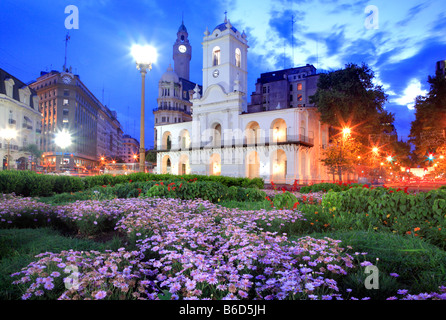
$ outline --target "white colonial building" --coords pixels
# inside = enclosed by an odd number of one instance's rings
[[[267,182],[285,183],[327,180],[325,169],[319,161],[321,150],[328,142],[328,127],[319,121],[319,115],[316,108],[307,105],[279,106],[275,108],[264,108],[258,111],[249,111],[247,99],[247,59],[248,45],[246,33],[240,33],[225,17],[224,23],[220,24],[210,33],[207,29],[203,41],[203,87],[197,85],[190,101],[192,117],[191,121],[156,126],[157,166],[157,173],[219,175],[238,177],[261,177]]]
[[[31,170],[36,164],[36,159],[32,153],[22,150],[29,145],[35,145],[37,149],[40,147],[41,131],[41,122],[42,116],[39,110],[39,99],[35,91],[23,82],[0,68],[0,158],[2,162],[0,170],[6,170],[8,163],[7,159],[9,153],[9,165],[10,169]]]

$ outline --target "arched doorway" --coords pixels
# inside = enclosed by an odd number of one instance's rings
[[[190,148],[190,143],[191,143],[189,131],[186,129],[185,129],[181,131],[179,138],[179,145],[181,150],[185,150]]]
[[[260,142],[261,132],[259,124],[255,121],[249,122],[245,129],[246,144],[249,145],[256,145]]]
[[[209,174],[212,175],[217,175],[217,176],[221,175],[221,158],[219,154],[212,154],[210,158],[209,170]]]
[[[164,150],[171,150],[172,142],[171,138],[171,134],[168,130],[167,132],[164,132],[162,139],[162,145],[161,149]]]
[[[28,168],[28,163],[26,158],[24,157],[20,157],[17,161],[17,170],[27,170]]]
[[[190,166],[189,159],[188,155],[182,154],[184,155],[181,155],[179,163],[179,174],[181,175],[185,175],[190,173]]]
[[[246,176],[251,179],[254,178],[260,177],[260,163],[258,153],[255,151],[251,151],[246,157]]]
[[[212,146],[215,147],[220,147],[222,144],[222,128],[220,124],[218,123],[215,124],[211,126],[212,132]]]
[[[279,142],[286,142],[287,140],[287,126],[285,120],[278,118],[273,121],[270,128],[270,142],[278,143]]]
[[[170,174],[172,172],[171,168],[172,166],[170,157],[166,155],[166,156],[163,157],[162,162],[162,168],[161,173],[164,174]]]
[[[286,178],[287,170],[287,159],[285,151],[281,149],[277,149],[279,150],[274,151],[271,156],[271,172],[272,180],[275,182],[279,182],[284,183]]]

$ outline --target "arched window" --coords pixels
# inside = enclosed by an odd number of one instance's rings
[[[235,55],[236,67],[240,68],[241,66],[241,52],[239,48],[236,48],[235,53]]]
[[[212,60],[213,62],[213,66],[221,65],[220,64],[220,49],[218,46],[213,48],[213,56]]]

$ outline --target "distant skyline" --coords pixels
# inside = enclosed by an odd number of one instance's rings
[[[99,100],[116,112],[125,132],[139,140],[140,93],[140,75],[130,54],[131,45],[137,43],[149,43],[158,49],[158,59],[146,79],[146,147],[153,146],[153,110],[156,106],[159,79],[173,61],[171,51],[183,17],[192,47],[192,55],[190,80],[202,84],[202,40],[207,27],[210,31],[224,20],[225,12],[233,25],[248,36],[248,102],[261,73],[312,64],[319,70],[329,71],[342,68],[348,63],[367,64],[375,73],[378,82],[389,96],[386,109],[395,114],[395,123],[398,135],[405,140],[410,131],[410,122],[414,120],[413,104],[416,96],[426,94],[429,89],[427,78],[435,73],[435,62],[446,59],[446,7],[443,0],[426,1],[406,0],[383,1],[311,0],[292,1],[286,0],[182,1],[136,0],[132,1],[104,0],[93,1],[1,0],[0,5],[0,67],[26,83],[34,81],[42,71],[61,70],[64,63],[65,37],[69,31],[67,63]],[[64,11],[67,5],[75,5],[79,10],[79,29],[66,30],[64,23],[67,16]],[[373,4],[378,10],[378,29],[366,28],[364,22],[368,19],[364,9]]]

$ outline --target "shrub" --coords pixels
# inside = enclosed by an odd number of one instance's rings
[[[391,230],[400,234],[409,234],[421,237],[426,237],[431,242],[445,249],[446,237],[445,229],[446,225],[446,190],[432,190],[426,193],[412,194],[383,187],[371,188],[364,187],[362,188],[353,188],[337,193],[332,191],[327,193],[323,198],[322,205],[326,209],[337,212],[333,215],[335,221],[342,221],[345,223],[353,223],[351,227],[380,226]]]
[[[294,209],[298,203],[298,200],[296,196],[291,193],[287,191],[285,191],[274,196],[273,203],[274,207],[278,208],[279,209]]]

